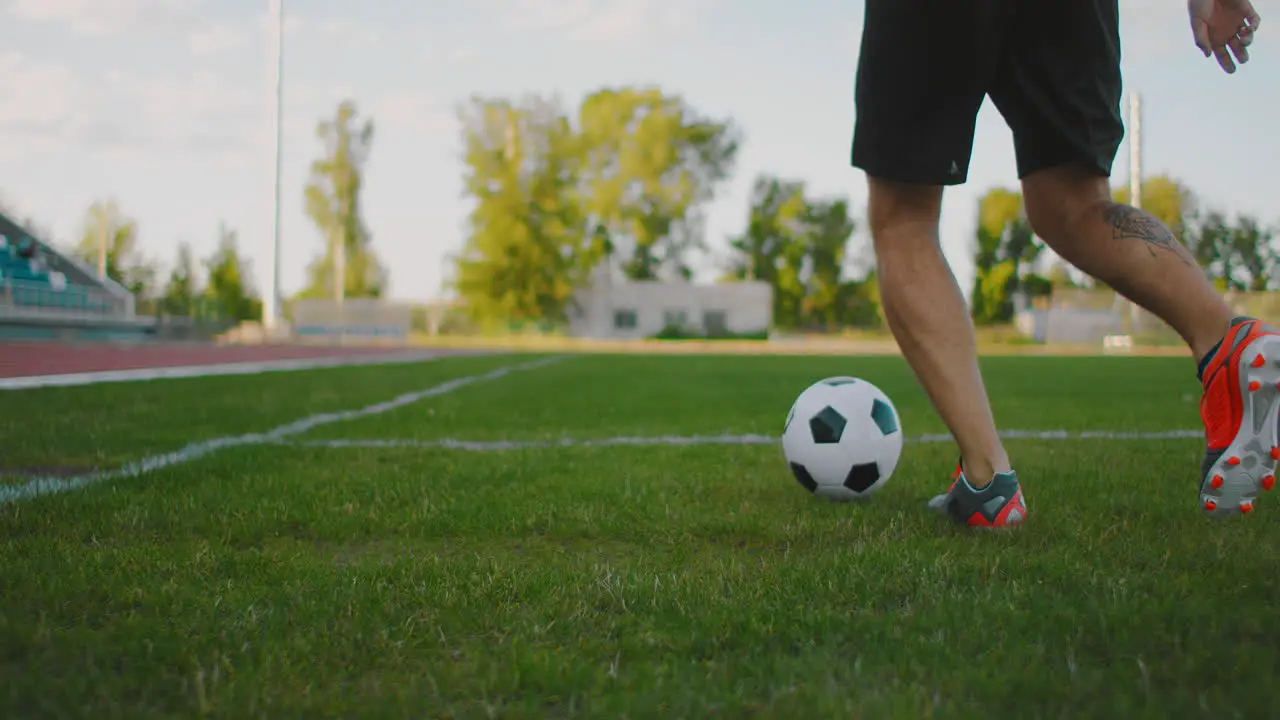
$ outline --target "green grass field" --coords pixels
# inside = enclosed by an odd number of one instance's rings
[[[1280,622],[1276,548],[1280,507],[1265,497],[1255,514],[1223,524],[1202,519],[1195,500],[1202,441],[1146,439],[1009,440],[1031,509],[1029,524],[1011,533],[976,533],[952,527],[923,504],[946,486],[957,452],[949,443],[909,443],[891,483],[868,504],[834,504],[809,496],[794,482],[775,445],[516,447],[486,451],[423,446],[430,441],[547,441],[730,434],[779,434],[794,395],[821,376],[852,373],[878,383],[897,403],[908,436],[944,432],[900,358],[591,355],[484,379],[400,407],[227,448],[185,463],[75,491],[0,504],[0,717],[442,717],[567,718],[1276,717],[1280,712]],[[0,486],[24,488],[23,474],[101,471],[212,438],[267,432],[301,418],[357,408],[537,358],[513,355],[448,359],[422,364],[0,393]],[[1198,428],[1198,387],[1189,359],[1007,357],[984,361],[999,421],[1006,429],[1153,432]]]

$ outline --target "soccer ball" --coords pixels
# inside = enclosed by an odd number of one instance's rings
[[[829,377],[813,384],[800,394],[787,416],[782,437],[784,456],[799,484],[812,493],[837,502],[869,497],[883,487],[896,468],[903,446],[903,436],[898,413],[890,400],[878,387],[862,379],[850,377]]]

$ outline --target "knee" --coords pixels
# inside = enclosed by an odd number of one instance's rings
[[[1072,236],[1072,229],[1080,219],[1096,207],[1097,199],[1092,199],[1063,197],[1047,198],[1025,195],[1024,202],[1027,220],[1035,235],[1052,245],[1061,239]]]
[[[1111,201],[1108,179],[1077,168],[1059,168],[1034,174],[1023,180],[1023,200],[1027,219],[1034,233],[1051,245],[1072,235],[1073,228],[1084,218],[1097,211],[1099,206]]]
[[[914,185],[869,178],[868,214],[868,224],[877,256],[906,246],[917,250],[922,243],[937,244],[938,228],[940,220],[942,190],[941,186]]]

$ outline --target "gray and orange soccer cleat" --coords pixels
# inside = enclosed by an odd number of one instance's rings
[[[1280,331],[1249,316],[1235,318],[1220,344],[1203,359],[1198,373],[1205,389],[1200,406],[1206,434],[1207,451],[1202,465],[1200,504],[1205,514],[1212,517],[1223,517],[1252,512],[1257,495],[1275,486],[1277,462],[1280,458],[1280,440],[1277,436],[1277,426],[1280,415]]]
[[[958,465],[948,492],[931,499],[928,504],[931,509],[947,515],[957,523],[974,527],[1001,528],[1018,526],[1025,522],[1028,513],[1024,496],[1014,472],[996,473],[989,484],[979,489],[972,486],[964,475],[962,465]]]

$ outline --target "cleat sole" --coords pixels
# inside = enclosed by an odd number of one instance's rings
[[[1220,518],[1250,513],[1259,494],[1274,487],[1280,449],[1280,335],[1269,334],[1256,338],[1242,351],[1238,367],[1240,396],[1243,403],[1243,418],[1236,436],[1209,471],[1201,486],[1201,502],[1204,513],[1211,517]]]

